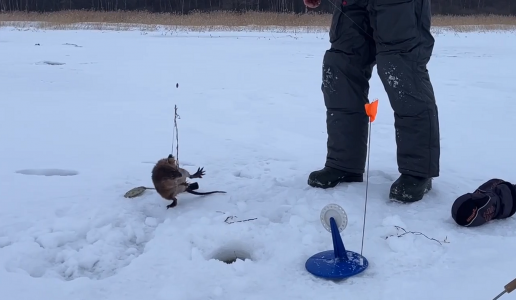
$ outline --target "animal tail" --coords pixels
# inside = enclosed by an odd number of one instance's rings
[[[198,195],[207,195],[215,193],[227,193],[224,191],[219,191],[203,192],[198,192],[188,189],[185,191],[191,194]]]

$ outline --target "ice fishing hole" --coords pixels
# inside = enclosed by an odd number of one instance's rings
[[[65,63],[58,62],[52,61],[41,61],[43,62],[38,62],[35,64],[40,65],[49,65],[54,66],[65,65]]]
[[[213,252],[212,257],[212,259],[215,259],[223,262],[227,264],[231,264],[239,260],[243,261],[248,260],[252,260],[252,258],[250,252],[239,247],[224,246],[220,248]]]
[[[74,176],[79,174],[79,172],[74,170],[60,169],[25,169],[23,170],[17,170],[16,173],[24,175],[49,176]]]

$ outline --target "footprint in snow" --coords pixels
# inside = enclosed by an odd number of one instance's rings
[[[369,182],[373,184],[384,184],[389,183],[389,184],[395,181],[397,179],[391,175],[383,171],[377,170],[371,170],[369,176]]]
[[[138,215],[136,219],[129,219],[125,216],[113,216],[113,218],[97,219],[92,222],[76,220],[72,217],[65,217],[58,219],[57,223],[75,222],[75,228],[68,229],[64,226],[34,230],[29,238],[21,239],[14,241],[0,237],[0,248],[11,248],[7,253],[6,262],[3,266],[7,272],[17,272],[21,269],[34,278],[56,278],[68,281],[83,277],[95,280],[102,280],[117,274],[119,270],[128,266],[132,261],[143,253],[146,245],[152,238],[155,229],[163,220]]]
[[[83,47],[76,44],[66,43],[62,45],[64,45],[78,47]]]
[[[243,170],[233,171],[233,176],[240,178],[252,179],[256,178],[253,175]]]
[[[10,245],[11,243],[7,237],[0,237],[0,249],[6,247]]]

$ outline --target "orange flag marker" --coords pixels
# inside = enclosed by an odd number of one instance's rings
[[[366,114],[368,115],[371,123],[374,122],[377,114],[378,108],[378,99],[377,99],[372,102],[373,103],[365,104],[365,106]]]

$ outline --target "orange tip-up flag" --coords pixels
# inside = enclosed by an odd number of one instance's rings
[[[377,99],[372,102],[373,103],[365,104],[365,109],[366,113],[369,117],[371,123],[374,122],[377,114],[378,106],[378,99]]]

